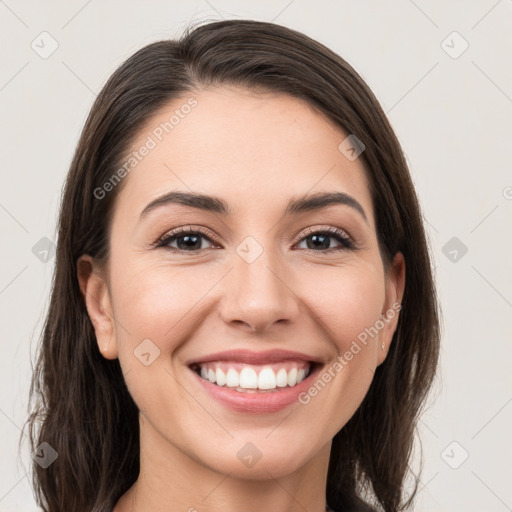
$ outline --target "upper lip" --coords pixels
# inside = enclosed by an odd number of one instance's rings
[[[317,357],[298,352],[281,349],[276,349],[258,352],[249,350],[237,349],[233,349],[225,351],[213,353],[191,360],[188,365],[218,361],[233,361],[251,364],[267,364],[280,362],[288,360],[298,361],[303,361],[313,363],[319,363],[322,361]]]

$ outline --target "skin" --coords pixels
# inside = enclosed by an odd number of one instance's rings
[[[104,268],[86,254],[79,261],[79,279],[102,356],[109,359],[119,358],[131,394],[140,411],[141,470],[138,480],[118,502],[113,512],[181,510],[217,512],[324,511],[326,479],[332,438],[352,416],[368,391],[375,368],[384,361],[398,320],[397,313],[308,405],[295,403],[278,412],[256,415],[232,411],[210,399],[184,362],[231,347],[259,351],[276,348],[299,351],[320,358],[328,369],[356,338],[402,299],[406,266],[399,252],[386,273],[379,250],[371,198],[361,158],[350,162],[337,148],[348,135],[302,100],[283,94],[258,93],[235,87],[222,86],[195,91],[161,109],[140,132],[132,150],[139,148],[153,129],[193,94],[199,104],[129,173],[116,200],[110,235],[110,259]],[[162,206],[140,220],[140,212],[155,198],[174,190],[215,195],[225,200],[235,213],[227,217],[175,204]],[[321,210],[282,217],[290,198],[324,191],[346,192],[362,205],[368,220],[349,205],[333,205]],[[211,236],[199,239],[198,250],[180,253],[150,245],[175,227],[201,225]],[[308,249],[305,227],[324,228],[339,227],[357,242],[357,250]],[[247,263],[235,250],[248,235],[258,241],[264,251],[253,263]],[[148,338],[160,349],[160,355],[147,367],[134,354],[135,348]],[[236,453],[249,441],[263,454],[260,460],[250,468],[241,463]],[[335,238],[329,239],[331,247],[341,247]]]

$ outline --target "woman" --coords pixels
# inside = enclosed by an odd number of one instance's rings
[[[30,438],[34,451],[45,442],[59,455],[46,467],[34,462],[34,486],[44,511],[296,511],[401,510],[411,505],[417,488],[407,493],[404,486],[419,413],[435,376],[439,346],[439,326],[436,296],[419,205],[400,146],[378,102],[366,84],[341,57],[301,33],[270,23],[229,19],[189,29],[179,41],[161,41],[142,48],[116,70],[94,102],[72,162],[62,199],[54,286],[31,390]]]

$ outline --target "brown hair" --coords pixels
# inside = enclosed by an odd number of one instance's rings
[[[113,73],[94,102],[77,146],[67,177],[61,205],[55,272],[50,303],[31,384],[28,424],[32,449],[47,441],[59,456],[46,470],[34,461],[33,484],[38,505],[48,512],[110,512],[121,495],[136,481],[139,470],[139,435],[138,410],[127,389],[118,360],[106,360],[99,352],[77,278],[77,259],[85,253],[99,259],[108,258],[108,226],[119,187],[98,201],[93,192],[113,175],[144,123],[166,103],[192,90],[212,84],[227,84],[285,93],[307,101],[349,134],[355,134],[366,148],[361,155],[370,185],[379,244],[386,268],[398,250],[403,253],[407,267],[407,278],[398,325],[386,361],[377,368],[369,391],[355,414],[333,439],[327,482],[327,501],[332,508],[342,510],[364,510],[364,497],[384,512],[395,512],[410,507],[417,490],[418,480],[407,498],[404,491],[418,418],[436,373],[439,350],[439,324],[437,300],[421,212],[401,147],[380,105],[368,86],[347,62],[325,46],[296,31],[275,24],[248,20],[227,20],[188,28],[180,39],[155,42],[137,51]]]

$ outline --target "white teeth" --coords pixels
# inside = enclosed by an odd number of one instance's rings
[[[286,370],[282,367],[278,372],[276,376],[276,383],[277,387],[286,387],[288,384],[288,376]]]
[[[240,376],[238,372],[232,368],[231,368],[227,370],[226,379],[226,386],[231,387],[239,387],[240,383]]]
[[[226,383],[226,378],[224,373],[221,368],[217,368],[216,371],[216,384],[220,386],[224,386]]]
[[[288,374],[288,386],[295,386],[297,383],[297,373],[298,373],[296,368],[292,368]]]
[[[240,387],[247,389],[254,389],[258,388],[258,377],[254,369],[248,367],[244,367],[240,373]]]
[[[288,365],[289,369],[282,367],[276,373],[271,366],[266,366],[260,369],[258,374],[255,368],[247,365],[240,371],[227,365],[222,369],[219,364],[211,363],[200,365],[200,374],[202,378],[219,386],[225,386],[231,388],[238,388],[239,391],[246,390],[249,392],[257,392],[257,390],[277,390],[277,388],[293,387],[303,381],[309,373],[309,368],[299,368],[300,365],[294,366]]]
[[[271,368],[266,367],[261,370],[258,376],[258,389],[272,389],[276,388],[276,376],[274,372]]]

